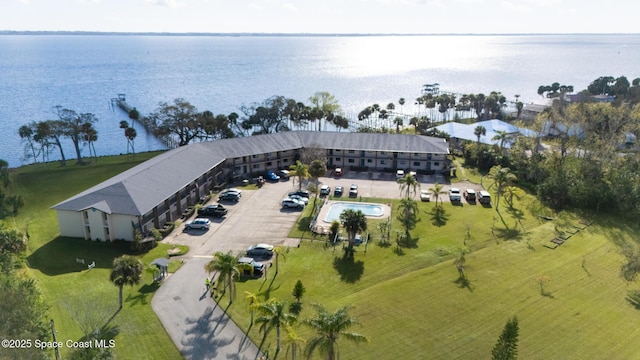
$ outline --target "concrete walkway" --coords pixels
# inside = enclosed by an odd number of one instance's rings
[[[155,294],[152,300],[152,306],[173,341],[186,359],[258,359],[261,355],[257,347],[244,333],[224,312],[226,304],[218,305],[206,292],[204,281],[197,281],[193,279],[205,279],[204,264],[208,262],[210,258],[194,258],[187,259],[180,270],[169,276]]]

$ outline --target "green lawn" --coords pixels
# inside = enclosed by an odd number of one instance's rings
[[[374,353],[377,359],[420,358],[454,359],[459,358],[477,359],[490,357],[491,350],[507,320],[515,314],[520,320],[519,357],[526,359],[610,358],[615,359],[640,358],[640,350],[636,344],[638,310],[627,301],[627,291],[636,288],[623,282],[618,273],[622,260],[616,241],[638,242],[637,229],[620,223],[617,219],[601,219],[586,227],[580,223],[581,218],[571,214],[555,214],[555,220],[545,220],[537,216],[553,214],[533,199],[525,198],[511,209],[502,203],[499,214],[495,209],[474,205],[454,206],[445,202],[446,222],[435,225],[431,215],[434,203],[421,203],[422,220],[412,234],[419,239],[398,250],[392,235],[391,245],[380,243],[378,231],[373,227],[374,242],[365,248],[360,246],[353,262],[343,260],[341,246],[335,249],[300,229],[294,229],[293,233],[304,238],[299,248],[290,248],[280,260],[278,276],[272,266],[266,280],[239,281],[236,302],[228,309],[232,316],[259,345],[263,337],[256,326],[250,327],[250,314],[243,298],[245,290],[257,294],[261,300],[268,298],[294,300],[291,294],[296,281],[300,279],[306,288],[301,319],[313,314],[312,303],[320,303],[332,310],[348,304],[351,312],[363,325],[353,329],[371,338],[371,344],[357,345],[341,342],[340,352],[343,359],[370,359]],[[451,259],[467,248],[465,271],[470,283],[461,283]],[[570,236],[567,242],[554,250],[545,247],[554,236]],[[272,332],[263,345],[272,355],[275,351],[275,336]],[[304,339],[312,338],[313,332],[296,325],[296,333]],[[398,203],[394,200],[366,199],[372,201]],[[302,213],[302,223],[309,214]],[[400,229],[394,224],[392,233]],[[283,339],[283,351],[288,347]]]
[[[350,313],[363,324],[353,329],[368,336],[372,343],[359,346],[340,341],[341,359],[375,359],[450,358],[480,359],[488,357],[507,319],[515,315],[520,319],[519,354],[524,359],[608,358],[613,359],[640,358],[640,351],[636,344],[638,310],[627,299],[627,292],[639,286],[623,282],[618,273],[623,259],[619,252],[620,242],[638,242],[638,228],[617,218],[581,216],[568,213],[555,214],[528,195],[511,209],[503,202],[498,210],[477,205],[454,206],[445,202],[445,217],[434,217],[434,202],[420,204],[421,220],[412,232],[412,240],[398,247],[394,235],[401,230],[394,219],[390,243],[382,243],[374,221],[369,224],[373,241],[366,246],[358,246],[354,261],[343,260],[341,247],[326,246],[323,236],[313,237],[308,231],[310,209],[305,210],[289,235],[303,239],[299,248],[289,248],[279,259],[279,274],[271,267],[266,279],[239,281],[236,302],[228,309],[234,320],[260,345],[262,337],[257,326],[250,326],[250,312],[244,297],[245,290],[258,294],[260,299],[273,298],[293,301],[292,292],[295,283],[299,278],[306,288],[300,318],[313,315],[312,303],[320,303],[332,310],[345,305],[351,306]],[[27,205],[15,221],[20,230],[28,229],[30,237],[28,274],[37,280],[51,309],[48,314],[55,320],[58,339],[80,340],[82,333],[75,319],[89,308],[107,318],[115,315],[108,325],[116,328],[116,353],[119,358],[173,359],[181,357],[149,305],[155,288],[148,273],[139,285],[125,288],[125,306],[117,315],[117,288],[108,281],[111,260],[129,250],[118,245],[59,238],[55,213],[48,208],[60,201],[146,159],[141,153],[134,162],[126,162],[126,157],[101,158],[91,166],[60,168],[54,164],[22,167],[14,173],[15,188],[24,195]],[[469,283],[460,282],[452,260],[463,249],[467,250],[465,270]],[[146,263],[166,255],[167,246],[161,245],[141,258]],[[554,236],[570,236],[567,242],[554,250],[545,247]],[[263,348],[273,355],[275,351],[275,330],[266,339]],[[480,175],[459,169],[458,175],[479,183]],[[75,262],[76,257],[97,263],[91,271]],[[311,339],[313,334],[304,327],[296,326],[295,330],[302,338]],[[397,199],[362,199],[366,201],[389,203],[396,209]],[[588,218],[593,223],[586,228],[579,223],[582,218]],[[283,351],[278,358],[284,359],[287,345],[283,335]],[[553,216],[554,220],[544,220],[540,215]],[[226,307],[228,299],[224,297],[220,302]],[[173,262],[172,270],[181,264]]]
[[[115,334],[115,350],[117,358],[156,359],[180,359],[181,355],[170,339],[150,306],[151,297],[157,288],[153,283],[151,273],[145,273],[143,281],[132,287],[125,287],[123,309],[118,312],[118,289],[109,280],[110,267],[114,258],[130,251],[128,246],[87,241],[59,237],[56,213],[49,208],[57,203],[152,157],[158,153],[136,154],[136,159],[128,161],[126,156],[100,158],[87,166],[76,166],[72,159],[64,169],[56,163],[41,164],[26,166],[16,169],[12,175],[14,189],[24,197],[26,205],[15,220],[18,230],[29,232],[28,274],[38,282],[46,302],[50,307],[48,316],[54,320],[59,341],[80,340],[83,335],[79,323],[89,315],[97,319]],[[146,265],[156,258],[167,256],[168,245],[161,244],[150,252],[139,256]],[[179,267],[180,261],[172,261],[169,269],[174,271]],[[63,347],[61,356],[67,357],[68,349]],[[97,265],[89,271],[86,266],[93,262]],[[85,264],[76,263],[76,258],[84,259]]]

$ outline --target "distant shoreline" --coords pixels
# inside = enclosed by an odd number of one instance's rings
[[[339,37],[357,37],[380,36],[396,36],[400,37],[409,36],[556,36],[560,35],[585,36],[601,35],[622,36],[640,35],[640,33],[409,33],[405,34],[401,33],[247,33],[187,32],[183,33],[165,32],[112,32],[90,31],[28,31],[0,30],[0,35],[97,35],[140,36],[199,36],[222,37],[324,37],[332,36]]]

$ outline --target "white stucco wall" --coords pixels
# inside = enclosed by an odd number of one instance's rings
[[[60,234],[61,236],[70,237],[84,238],[84,226],[81,212],[74,211],[56,210],[57,214],[59,226]]]

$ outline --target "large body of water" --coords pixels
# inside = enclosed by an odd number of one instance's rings
[[[383,106],[402,97],[408,100],[402,111],[409,113],[415,112],[414,100],[420,95],[423,83],[439,83],[441,90],[459,93],[486,93],[499,90],[511,101],[517,94],[525,104],[538,99],[537,87],[558,82],[582,90],[600,76],[625,76],[631,80],[640,76],[640,35],[541,35],[487,36],[335,36],[320,37],[219,36],[3,35],[0,39],[0,158],[8,161],[11,167],[24,164],[24,150],[17,132],[19,127],[30,122],[57,118],[54,111],[56,105],[83,113],[93,113],[98,117],[96,151],[99,156],[127,152],[126,140],[118,122],[127,119],[126,114],[111,107],[110,99],[121,93],[144,115],[154,111],[160,103],[182,97],[202,111],[208,110],[216,114],[238,112],[240,106],[260,102],[274,95],[281,95],[308,103],[308,97],[319,91],[327,91],[335,96],[347,116],[353,116],[367,106],[377,103]],[[139,129],[135,151],[161,149],[162,145]],[[69,140],[65,155],[75,157]],[[55,151],[50,159],[59,158]],[[86,146],[82,154],[89,154]]]

